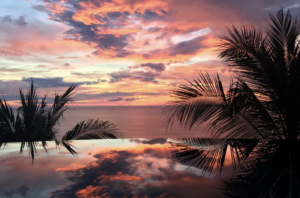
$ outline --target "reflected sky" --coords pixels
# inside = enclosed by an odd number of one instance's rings
[[[203,197],[214,197],[221,193],[216,188],[220,179],[232,175],[232,169],[229,154],[227,154],[224,165],[222,175],[214,171],[210,174],[203,174],[202,170],[177,162],[172,156],[175,150],[166,139],[126,139],[122,140],[95,140],[73,141],[74,144],[79,152],[77,156],[73,156],[62,148],[57,149],[53,142],[49,142],[48,154],[40,147],[38,153],[33,165],[31,163],[31,157],[25,152],[19,156],[19,144],[8,144],[0,153],[0,197],[6,197],[104,197],[196,197],[200,195]]]

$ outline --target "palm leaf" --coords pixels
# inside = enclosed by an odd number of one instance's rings
[[[224,105],[226,103],[225,94],[224,95],[222,84],[218,76],[214,79],[214,83],[208,74],[205,75],[201,73],[199,73],[200,78],[190,83],[188,80],[189,86],[181,86],[173,91],[173,95],[179,100],[172,102],[167,106],[163,109],[161,113],[163,117],[163,123],[167,128],[173,125],[175,119],[177,118],[181,125],[191,128],[195,125],[201,124],[208,120],[215,114],[220,111],[220,105]]]
[[[104,121],[89,119],[91,120],[79,122],[73,129],[69,131],[63,136],[61,141],[57,141],[58,145],[62,144],[72,155],[76,154],[76,152],[72,147],[70,140],[92,139],[117,139],[117,136],[121,136],[116,127],[117,126],[108,121]]]
[[[227,139],[222,139],[200,138],[184,138],[182,139],[168,139],[175,147],[179,148],[174,151],[173,157],[183,164],[188,164],[195,167],[203,170],[203,174],[208,173],[210,174],[214,168],[221,173],[224,165],[225,157],[227,152],[227,148],[231,148],[232,163],[233,169],[240,165],[242,160],[246,160],[253,151],[259,140],[249,140]]]

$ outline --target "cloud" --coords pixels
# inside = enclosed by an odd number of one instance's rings
[[[80,93],[76,94],[76,100],[81,100],[98,99],[102,99],[111,100],[120,99],[120,98],[126,101],[130,101],[138,100],[142,99],[137,96],[154,96],[163,95],[167,95],[167,93],[155,92],[104,92],[95,94],[86,92],[88,93]]]
[[[83,72],[71,72],[71,74],[76,76],[92,79],[99,79],[101,83],[102,82],[107,82],[107,80],[106,79],[102,79],[104,74],[100,72],[96,71],[87,73]]]
[[[22,185],[20,186],[15,189],[13,189],[9,191],[4,191],[3,194],[7,197],[14,197],[15,194],[19,194],[23,197],[26,197],[27,195],[27,193],[30,188],[26,185]]]
[[[184,32],[178,29],[174,31],[172,26],[173,22],[169,11],[161,8],[171,3],[156,1],[152,4],[141,2],[134,2],[130,3],[126,1],[122,2],[114,1],[115,0],[96,3],[93,1],[80,1],[80,3],[68,0],[63,3],[48,3],[44,6],[48,11],[51,20],[68,25],[71,28],[65,32],[64,40],[72,40],[87,43],[96,50],[92,54],[102,57],[113,58],[121,58],[133,56],[137,56],[146,59],[150,57],[153,52],[157,51],[156,56],[159,54],[164,57],[176,56],[181,54],[196,53],[199,49],[205,46],[193,43],[183,43],[179,44],[170,42],[175,35],[179,35]],[[188,40],[197,36],[206,34],[210,31],[203,31],[209,28],[198,28],[197,31],[190,32]],[[157,39],[164,40],[165,46],[155,44]],[[160,53],[159,50],[165,49],[169,53]],[[111,82],[116,82],[118,79],[112,79]],[[144,47],[141,54],[139,48]],[[169,44],[174,48],[168,49]],[[143,45],[149,43],[147,48]],[[190,44],[192,49],[187,49]],[[179,49],[184,48],[183,51]],[[160,70],[163,68],[157,68]]]
[[[26,70],[18,68],[14,68],[4,67],[0,67],[0,72],[19,72],[26,71]]]
[[[0,48],[0,55],[6,56],[17,57],[29,56],[33,56],[33,55],[27,52],[19,51],[8,49]]]
[[[143,92],[139,94],[144,95],[152,95],[150,96],[157,95],[168,95],[166,93],[158,92]]]
[[[122,98],[114,98],[110,99],[107,99],[107,101],[114,102],[118,101],[122,101],[124,99]]]
[[[202,41],[206,39],[206,37],[205,36],[201,36],[199,37],[198,37],[188,41],[184,41],[172,46],[169,50],[170,55],[174,56],[175,55],[179,55],[196,54],[199,50],[204,49],[210,47],[206,45],[201,43]]]
[[[74,82],[67,82],[63,81],[63,78],[59,77],[51,78],[27,78],[23,77],[22,80],[22,81],[27,83],[31,83],[31,79],[33,80],[35,86],[38,87],[42,87],[46,88],[51,87],[68,87],[74,84],[79,85],[84,85],[97,84],[100,82],[98,81],[92,81]]]
[[[24,16],[20,16],[19,18],[14,21],[15,25],[19,26],[20,27],[24,27],[28,25],[28,24],[25,20]]]
[[[132,74],[131,75],[130,71],[122,71],[118,72],[115,72],[107,74],[112,77],[109,82],[110,83],[118,82],[119,81],[125,78],[130,78]]]
[[[149,9],[145,9],[143,13],[141,12],[135,11],[134,16],[134,17],[142,19],[144,21],[159,21],[164,20],[167,18],[164,16],[168,14],[165,12],[161,12],[162,10],[157,11],[159,12],[152,11]]]
[[[166,139],[158,138],[156,139],[130,139],[131,142],[135,142],[139,144],[147,144],[151,145],[158,144],[163,144],[167,143]]]
[[[20,18],[14,19],[9,15],[7,15],[3,17],[0,17],[1,21],[7,23],[13,24],[20,27],[25,27],[29,24],[25,21],[25,17],[23,16],[18,17]]]
[[[61,57],[57,57],[57,59],[77,59],[79,57],[72,57],[60,56]]]
[[[110,83],[120,82],[121,81],[125,79],[138,80],[144,82],[151,82],[155,83],[156,82],[155,79],[157,77],[160,75],[160,72],[154,71],[134,71],[124,70],[126,71],[115,72],[107,74],[112,77],[109,82]]]
[[[62,65],[66,66],[70,66],[70,64],[69,63],[65,63]]]
[[[114,150],[98,153],[92,156],[98,160],[91,162],[88,166],[65,171],[68,180],[73,182],[67,186],[51,193],[52,198],[58,197],[75,196],[80,197],[82,196],[91,197],[101,196],[114,197],[197,197],[197,195],[205,195],[205,197],[217,197],[218,193],[215,189],[217,184],[214,180],[197,175],[201,170],[195,169],[186,172],[187,166],[179,165],[169,157],[172,155],[172,149],[155,146],[144,145],[136,149],[120,150]],[[149,141],[145,144],[163,144],[162,140],[157,139],[152,141]]]
[[[140,67],[147,67],[151,69],[155,70],[159,72],[164,71],[166,67],[165,66],[163,63],[145,63],[140,65],[142,66]]]
[[[139,100],[139,98],[126,98],[125,101],[130,101]]]
[[[29,189],[27,185],[24,185],[20,186],[20,187],[16,189],[16,193],[18,193],[22,195],[24,197],[26,197],[27,192],[30,188]]]

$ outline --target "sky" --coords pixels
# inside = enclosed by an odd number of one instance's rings
[[[77,84],[73,105],[125,106],[138,105],[163,105],[175,99],[171,95],[171,91],[178,86],[198,77],[198,72],[207,72],[212,75],[219,74],[226,87],[232,74],[226,64],[218,58],[217,46],[222,36],[228,36],[226,27],[231,28],[233,24],[239,29],[242,24],[252,24],[256,26],[266,26],[270,13],[274,15],[280,6],[290,10],[294,18],[300,13],[300,2],[295,0],[266,0],[242,1],[230,0],[226,1],[216,0],[107,0],[12,0],[0,2],[0,96],[13,105],[18,105],[20,87],[26,92],[32,80],[37,88],[38,94],[42,98],[47,92],[49,99],[53,98],[55,92],[63,93],[71,84]]]

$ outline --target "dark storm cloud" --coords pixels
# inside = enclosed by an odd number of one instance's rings
[[[8,15],[7,15],[3,17],[0,17],[1,21],[5,23],[8,23],[13,24],[20,27],[25,27],[29,24],[25,21],[25,17],[23,16],[18,17],[17,19],[13,19],[12,16]]]
[[[100,82],[98,81],[93,81],[75,82],[67,82],[63,81],[63,78],[58,77],[54,78],[27,78],[23,77],[22,80],[24,82],[31,83],[31,79],[33,80],[35,86],[37,87],[41,87],[45,88],[50,87],[68,87],[72,85],[73,84],[80,85],[84,85],[97,84]]]
[[[166,69],[165,65],[162,63],[144,63],[146,64],[141,64],[141,67],[147,67],[154,70],[159,71],[157,72],[164,71]]]
[[[110,99],[107,99],[107,101],[114,102],[118,101],[122,101],[124,99],[122,98],[114,98]]]

